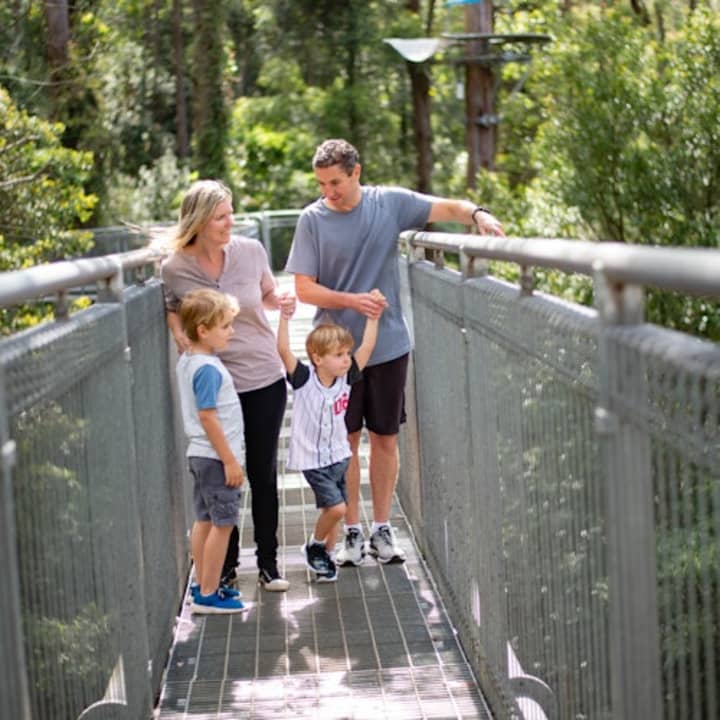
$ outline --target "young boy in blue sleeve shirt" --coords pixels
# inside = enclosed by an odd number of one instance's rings
[[[180,356],[176,367],[184,428],[189,441],[187,454],[190,471],[194,479],[194,505],[196,516],[191,535],[191,548],[197,583],[192,589],[193,600],[191,610],[195,614],[223,614],[241,612],[246,609],[235,589],[220,587],[221,573],[231,531],[236,522],[240,506],[241,486],[244,481],[244,430],[241,406],[228,371],[215,353],[225,346],[233,331],[232,321],[239,308],[232,297],[212,289],[201,289],[189,293],[183,298],[179,311],[180,320],[190,343],[189,349]]]

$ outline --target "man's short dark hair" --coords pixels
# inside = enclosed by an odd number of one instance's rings
[[[348,142],[342,139],[328,139],[319,145],[316,149],[312,164],[313,168],[326,168],[336,165],[340,165],[349,176],[359,162],[359,154],[355,147]]]

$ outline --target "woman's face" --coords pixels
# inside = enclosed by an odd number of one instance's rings
[[[222,246],[228,243],[230,239],[233,222],[233,209],[231,201],[229,199],[219,203],[215,208],[210,218],[204,227],[198,232],[197,237],[198,242],[208,245],[217,246]]]

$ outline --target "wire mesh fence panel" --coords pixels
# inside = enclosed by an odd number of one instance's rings
[[[648,439],[650,457],[655,533],[654,544],[657,585],[657,605],[662,675],[662,701],[665,720],[720,718],[720,461],[720,349],[716,345],[649,325],[638,327],[614,330],[611,339],[614,346],[611,389],[614,407],[624,421],[639,429]],[[626,382],[628,366],[641,368],[646,403],[641,407],[632,404]]]
[[[121,717],[149,718],[171,637],[187,559],[178,549],[185,540],[185,514],[171,406],[166,331],[159,284],[125,291],[124,302],[95,305],[62,322],[48,323],[1,341],[0,352],[8,435],[17,447],[10,492],[3,509],[12,513],[17,549],[19,600],[27,682],[33,719]]]
[[[129,344],[132,361],[132,415],[136,452],[138,509],[142,546],[144,588],[150,656],[152,660],[152,685],[159,688],[167,649],[171,643],[178,598],[182,592],[189,567],[189,549],[187,534],[191,518],[188,508],[191,483],[187,475],[182,434],[178,432],[175,404],[170,390],[175,380],[165,324],[165,311],[160,284],[152,283],[149,287],[128,289],[125,293]]]
[[[408,263],[408,294],[415,340],[413,387],[421,477],[412,494],[421,496],[422,525],[417,529],[477,673],[485,683],[500,685],[517,705],[501,712],[523,711],[526,718],[624,718],[637,693],[667,719],[718,717],[720,677],[720,545],[720,350],[717,345],[645,324],[612,324],[591,310],[487,277],[466,279],[456,272],[423,261]],[[624,647],[642,648],[634,657],[648,657],[648,666],[632,667],[633,659],[617,654]],[[626,625],[633,614],[643,601],[647,608],[640,627]],[[626,544],[635,535],[642,546]]]

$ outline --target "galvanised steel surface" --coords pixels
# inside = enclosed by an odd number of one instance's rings
[[[718,717],[720,677],[720,349],[718,345],[643,323],[642,284],[693,294],[720,295],[720,255],[719,251],[623,246],[562,241],[411,233],[403,235],[409,254],[406,294],[414,323],[415,417],[409,418],[410,444],[420,456],[420,479],[403,478],[416,516],[423,518],[416,534],[446,592],[464,643],[498,715],[506,713],[508,693],[530,717],[634,719],[640,717],[673,719]],[[533,265],[589,274],[594,279],[597,311],[532,292]],[[483,275],[486,259],[514,261],[522,267],[522,288]],[[444,269],[444,254],[459,251],[461,272]]]

